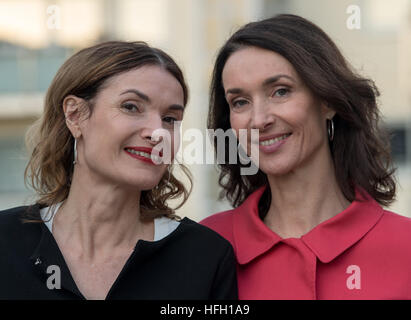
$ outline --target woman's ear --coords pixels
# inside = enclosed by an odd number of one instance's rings
[[[80,118],[81,112],[81,107],[84,102],[84,100],[73,95],[68,95],[63,101],[63,109],[65,116],[67,126],[72,134],[74,138],[79,138],[81,135],[80,123],[81,117]]]
[[[324,103],[322,103],[322,110],[324,118],[330,120],[335,116],[336,112],[335,110],[330,107],[329,106],[328,104]]]
[[[336,111],[332,109],[329,109],[328,116],[327,114],[327,119],[331,120],[335,115],[336,113]]]

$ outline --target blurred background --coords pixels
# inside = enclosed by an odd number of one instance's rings
[[[218,49],[231,34],[244,23],[282,13],[293,13],[309,19],[325,30],[333,39],[353,66],[362,74],[373,79],[381,91],[380,105],[386,125],[392,133],[392,150],[396,165],[399,188],[397,200],[389,209],[411,217],[411,0],[333,0],[94,0],[0,0],[0,210],[34,202],[33,192],[25,187],[23,174],[27,161],[27,155],[24,148],[24,134],[27,129],[42,113],[44,95],[55,73],[64,60],[81,48],[106,40],[142,40],[160,48],[172,55],[183,70],[190,88],[190,99],[183,124],[183,131],[189,128],[200,128],[205,134],[210,75]],[[229,208],[227,203],[218,201],[217,171],[213,165],[200,164],[189,166],[194,176],[194,187],[190,200],[176,213],[197,221],[215,212]]]

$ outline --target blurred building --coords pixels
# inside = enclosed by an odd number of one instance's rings
[[[381,92],[381,106],[387,125],[393,133],[393,153],[399,168],[398,177],[401,186],[397,201],[391,209],[411,216],[411,146],[411,62],[411,0],[393,0],[388,3],[382,0],[332,1],[320,0],[92,0],[0,0],[0,209],[32,202],[32,193],[24,187],[23,173],[27,160],[23,143],[24,131],[42,113],[44,94],[55,73],[64,60],[78,49],[105,40],[143,40],[170,53],[182,68],[190,88],[190,99],[182,130],[194,127],[202,129],[205,134],[210,75],[218,48],[238,27],[247,22],[281,13],[294,13],[309,19],[320,26],[332,37],[348,59],[361,73],[375,80]],[[198,220],[212,213],[229,207],[227,203],[218,202],[217,174],[213,165],[198,164],[190,166],[194,179],[194,187],[191,199],[177,214]],[[351,4],[360,8],[361,25],[359,29],[347,28],[347,20],[351,15],[346,11]]]

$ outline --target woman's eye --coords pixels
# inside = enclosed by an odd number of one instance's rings
[[[165,122],[168,124],[172,125],[177,121],[179,120],[173,117],[167,116],[168,117],[164,117],[163,120]]]
[[[238,99],[240,100],[236,100],[232,102],[232,107],[234,108],[238,108],[242,107],[248,103],[248,101],[244,99]]]
[[[129,103],[125,103],[127,104],[123,104],[122,107],[124,109],[128,112],[134,113],[135,112],[139,112],[139,109],[137,105]]]
[[[291,90],[284,88],[280,88],[282,89],[279,89],[274,92],[274,96],[281,97],[282,97],[286,96],[289,92]]]

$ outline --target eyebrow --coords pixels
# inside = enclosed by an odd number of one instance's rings
[[[141,92],[135,89],[129,89],[120,94],[121,95],[128,93],[133,93],[138,96],[142,99],[146,101],[146,102],[150,102],[150,98],[148,96]]]
[[[276,82],[282,78],[286,78],[292,81],[292,82],[296,82],[295,81],[292,77],[285,74],[280,74],[272,77],[270,77],[263,81],[262,85],[265,87],[272,84]],[[226,95],[229,94],[236,94],[243,93],[243,89],[239,88],[232,88],[227,90]]]
[[[149,103],[151,102],[150,98],[145,94],[135,89],[129,89],[120,94],[121,95],[128,93],[133,93],[138,96],[145,101]],[[177,104],[173,104],[168,107],[168,110],[184,111],[186,109],[181,105]]]
[[[171,105],[168,108],[168,110],[173,110],[180,111],[184,112],[185,108],[181,105],[175,104]]]
[[[279,74],[279,75],[272,77],[269,78],[265,80],[264,79],[263,86],[267,86],[276,82],[282,78],[286,78],[292,81],[292,82],[296,82],[295,81],[292,77],[285,74]]]

